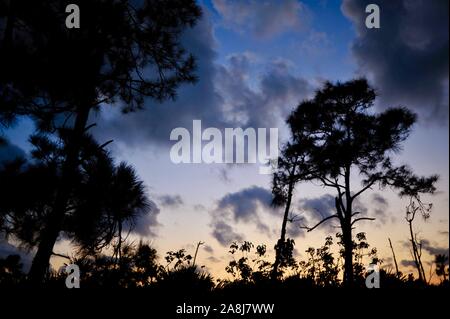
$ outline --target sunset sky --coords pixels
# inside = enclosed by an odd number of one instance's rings
[[[399,155],[395,157],[397,163],[408,164],[420,175],[439,174],[438,193],[423,198],[423,202],[432,202],[434,206],[429,220],[415,219],[415,229],[424,241],[424,259],[429,262],[433,253],[448,253],[449,225],[448,44],[448,1],[388,1],[327,0],[309,1],[206,0],[200,2],[204,15],[194,28],[185,33],[182,40],[185,46],[197,59],[199,81],[194,85],[182,85],[176,100],[160,104],[148,99],[144,110],[122,116],[118,107],[104,105],[101,111],[90,119],[98,124],[92,131],[100,143],[113,139],[110,149],[117,161],[126,161],[133,165],[145,183],[150,197],[158,207],[150,216],[139,221],[132,238],[137,240],[141,237],[153,244],[162,259],[166,251],[184,248],[193,255],[197,241],[205,242],[199,253],[198,261],[216,276],[224,276],[225,265],[230,259],[227,249],[232,240],[248,240],[256,244],[265,243],[273,260],[273,247],[278,238],[282,219],[282,209],[271,208],[270,175],[258,174],[259,164],[173,164],[168,154],[174,142],[169,139],[170,131],[179,126],[192,131],[192,120],[202,120],[202,127],[231,128],[279,128],[280,144],[287,140],[286,117],[300,101],[311,97],[325,81],[344,81],[363,76],[367,77],[379,95],[376,107],[379,112],[390,106],[406,106],[418,114],[419,120]],[[385,266],[392,265],[388,236],[392,241],[402,270],[412,272],[408,238],[408,226],[404,218],[407,199],[398,197],[394,190],[375,187],[360,198],[360,205],[367,215],[378,219],[359,224],[354,232],[365,231],[370,245],[378,249]],[[304,182],[296,187],[293,210],[312,224],[332,210],[334,205],[334,194],[319,185]],[[321,247],[326,236],[337,232],[332,222],[308,233],[299,228],[299,224],[289,224],[289,235],[295,239],[296,255],[302,260],[308,247]],[[33,131],[33,123],[23,119],[13,128],[5,132],[11,144],[7,147],[10,154],[30,151],[27,136]],[[376,3],[380,6],[381,29],[366,29],[364,22],[366,17],[365,8],[368,3]],[[68,243],[64,242],[57,245],[58,252],[68,252]],[[356,186],[360,179],[355,175],[352,182]],[[0,158],[5,157],[5,150],[0,150]]]

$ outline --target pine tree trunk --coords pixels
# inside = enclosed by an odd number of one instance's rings
[[[281,249],[280,248],[284,246],[286,239],[286,233],[287,223],[289,216],[289,214],[292,198],[294,186],[294,180],[295,179],[291,178],[289,183],[288,190],[288,194],[282,224],[280,238],[277,243],[276,256],[272,272],[272,279],[277,279],[279,274],[279,268],[282,258],[283,258]]]
[[[344,255],[344,286],[349,287],[353,286],[354,279],[353,268],[353,249],[352,230],[351,225],[347,222],[342,228],[343,233]]]
[[[350,182],[350,174],[351,164],[347,164],[345,170],[345,209],[340,210],[341,222],[341,227],[343,232],[344,256],[344,286],[349,287],[353,286],[354,282],[353,265],[353,250],[352,227],[352,216],[353,212],[352,207],[352,202]],[[340,203],[344,207],[341,199]]]
[[[53,251],[53,248],[61,230],[64,219],[69,198],[72,191],[75,176],[77,171],[78,159],[81,143],[81,139],[84,133],[90,110],[89,104],[83,104],[84,106],[79,108],[76,119],[73,131],[71,136],[67,142],[66,148],[67,152],[66,158],[62,168],[62,173],[53,208],[47,219],[46,226],[42,231],[37,251],[32,263],[29,273],[29,278],[32,285],[41,285],[45,279]]]
[[[423,271],[423,267],[421,263],[418,250],[417,245],[414,234],[412,224],[412,220],[410,220],[409,222],[408,220],[411,239],[413,254],[415,264],[418,271],[419,280],[422,282],[425,282],[425,277]]]

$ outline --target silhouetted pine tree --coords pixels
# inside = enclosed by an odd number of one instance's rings
[[[179,38],[183,30],[194,25],[201,13],[196,1],[171,0],[167,1],[151,0],[139,2],[129,1],[83,0],[77,1],[81,11],[81,29],[67,29],[65,25],[65,2],[57,0],[44,1],[2,0],[0,4],[1,33],[0,38],[0,100],[2,107],[0,114],[0,123],[7,126],[19,115],[31,116],[37,120],[39,129],[48,131],[66,124],[72,128],[65,149],[65,158],[61,167],[61,176],[53,204],[39,238],[38,248],[30,272],[31,280],[37,284],[43,280],[55,242],[63,226],[65,212],[70,207],[69,199],[75,183],[80,150],[90,112],[106,104],[121,104],[125,113],[143,107],[144,97],[150,97],[159,100],[175,97],[177,88],[182,82],[194,82],[194,58],[185,52],[180,43]]]
[[[335,201],[336,213],[321,220],[316,226],[304,227],[311,231],[328,220],[335,219],[339,221],[342,232],[342,241],[345,249],[344,254],[345,263],[344,276],[344,283],[350,286],[353,282],[353,253],[354,247],[352,234],[357,222],[374,219],[354,210],[354,201],[373,186],[388,187],[399,190],[400,196],[416,196],[421,193],[433,193],[435,189],[434,185],[438,177],[417,177],[406,165],[394,166],[391,157],[400,150],[401,144],[408,136],[417,117],[405,108],[390,108],[376,115],[372,110],[376,96],[375,92],[364,79],[360,79],[338,84],[326,83],[323,88],[317,91],[313,99],[304,101],[292,112],[287,121],[291,131],[291,139],[288,145],[289,153],[296,157],[297,161],[290,159],[289,163],[294,163],[297,168],[295,175],[297,182],[314,181],[333,190],[336,194]],[[361,186],[358,188],[350,182],[354,176],[361,176]],[[289,178],[282,183],[289,182]]]

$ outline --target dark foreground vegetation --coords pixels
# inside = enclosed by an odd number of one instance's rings
[[[373,110],[376,94],[365,79],[352,80],[345,83],[325,83],[311,100],[303,101],[293,110],[287,121],[291,135],[282,150],[272,182],[273,205],[282,208],[280,239],[275,243],[275,260],[266,257],[266,245],[254,246],[251,242],[233,243],[230,247],[229,280],[213,278],[197,261],[197,252],[192,256],[183,250],[170,252],[162,259],[152,247],[144,243],[130,244],[125,239],[141,217],[153,213],[154,205],[147,196],[144,184],[130,164],[116,163],[106,147],[111,141],[96,141],[89,130],[97,124],[88,122],[93,112],[113,106],[120,107],[124,113],[139,111],[149,99],[158,102],[175,98],[179,85],[195,83],[196,59],[184,50],[180,38],[184,30],[195,25],[202,12],[195,1],[174,0],[166,1],[117,1],[87,0],[79,1],[84,9],[83,28],[78,32],[68,32],[64,26],[65,8],[62,1],[0,1],[0,134],[22,118],[33,119],[36,130],[29,138],[32,149],[30,153],[0,162],[0,236],[35,252],[29,273],[23,272],[19,255],[11,255],[0,259],[0,287],[65,287],[67,276],[64,269],[52,269],[50,263],[56,243],[62,239],[69,240],[74,248],[73,257],[61,256],[80,267],[80,287],[143,288],[182,294],[228,294],[309,288],[366,287],[366,278],[373,271],[365,268],[369,264],[380,267],[380,287],[448,287],[448,256],[438,255],[434,261],[435,275],[440,277],[440,285],[431,285],[423,266],[420,240],[414,231],[413,223],[416,216],[430,217],[431,206],[422,202],[421,195],[434,193],[437,176],[418,176],[406,165],[396,166],[394,157],[408,137],[417,117],[406,108],[388,108],[380,114]],[[405,214],[410,233],[411,250],[418,276],[402,274],[398,269],[383,268],[383,262],[369,245],[365,234],[357,230],[359,222],[374,220],[356,209],[356,199],[376,186],[390,190],[411,201]],[[304,260],[297,260],[293,254],[295,242],[286,233],[287,224],[296,221],[291,205],[298,183],[311,183],[331,189],[335,198],[335,212],[315,225],[301,225],[310,232],[332,218],[339,224],[336,237],[327,237],[322,247],[308,249]],[[360,183],[349,183],[352,175],[359,175]],[[7,139],[0,135],[0,146],[8,145]]]
[[[263,291],[273,293],[273,289],[285,289],[289,291],[298,289],[321,288],[336,288],[344,286],[341,279],[343,250],[335,255],[332,251],[333,246],[342,247],[341,235],[337,234],[337,244],[332,237],[327,237],[323,246],[315,249],[311,247],[306,250],[307,259],[303,260],[292,259],[282,267],[283,277],[276,279],[272,279],[273,263],[266,259],[266,245],[255,246],[250,242],[234,243],[229,247],[230,261],[226,269],[229,279],[217,279],[204,270],[205,265],[196,265],[193,257],[184,250],[167,252],[163,263],[158,256],[157,251],[147,244],[141,242],[136,245],[123,245],[120,257],[101,254],[83,256],[67,260],[67,264],[77,264],[80,268],[80,288],[144,288],[183,296],[216,294],[224,296],[238,294],[244,295],[251,292],[257,295]],[[436,284],[430,284],[414,277],[411,273],[407,275],[382,266],[384,261],[377,258],[377,250],[368,244],[364,233],[358,233],[355,240],[354,271],[354,288],[366,288],[366,278],[372,271],[365,268],[366,263],[380,265],[380,288],[449,288],[448,269],[446,256],[436,256],[435,265],[435,274],[440,282]],[[0,288],[22,287],[28,287],[27,274],[22,271],[20,255],[10,255],[0,260]],[[59,270],[50,270],[45,281],[45,286],[51,288],[65,288],[68,275],[63,265]]]

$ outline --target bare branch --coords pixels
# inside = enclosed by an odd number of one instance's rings
[[[318,179],[320,179],[324,186],[333,187],[339,190],[341,189],[339,188],[345,188],[344,186],[336,182],[334,182],[324,177],[319,177],[318,175]]]
[[[376,220],[376,218],[364,217],[360,217],[362,218],[358,218],[354,220],[351,224],[352,225],[353,225],[357,222],[363,220]]]
[[[359,191],[352,196],[351,198],[352,200],[359,196],[361,194],[368,189],[371,188],[376,181],[377,180],[373,180],[370,182],[364,187]]]
[[[330,219],[335,218],[339,218],[337,214],[333,215],[327,217],[323,219],[318,223],[315,226],[311,227],[304,226],[300,226],[300,228],[305,229],[307,229],[307,232],[309,232],[313,230],[319,226],[323,223]]]

